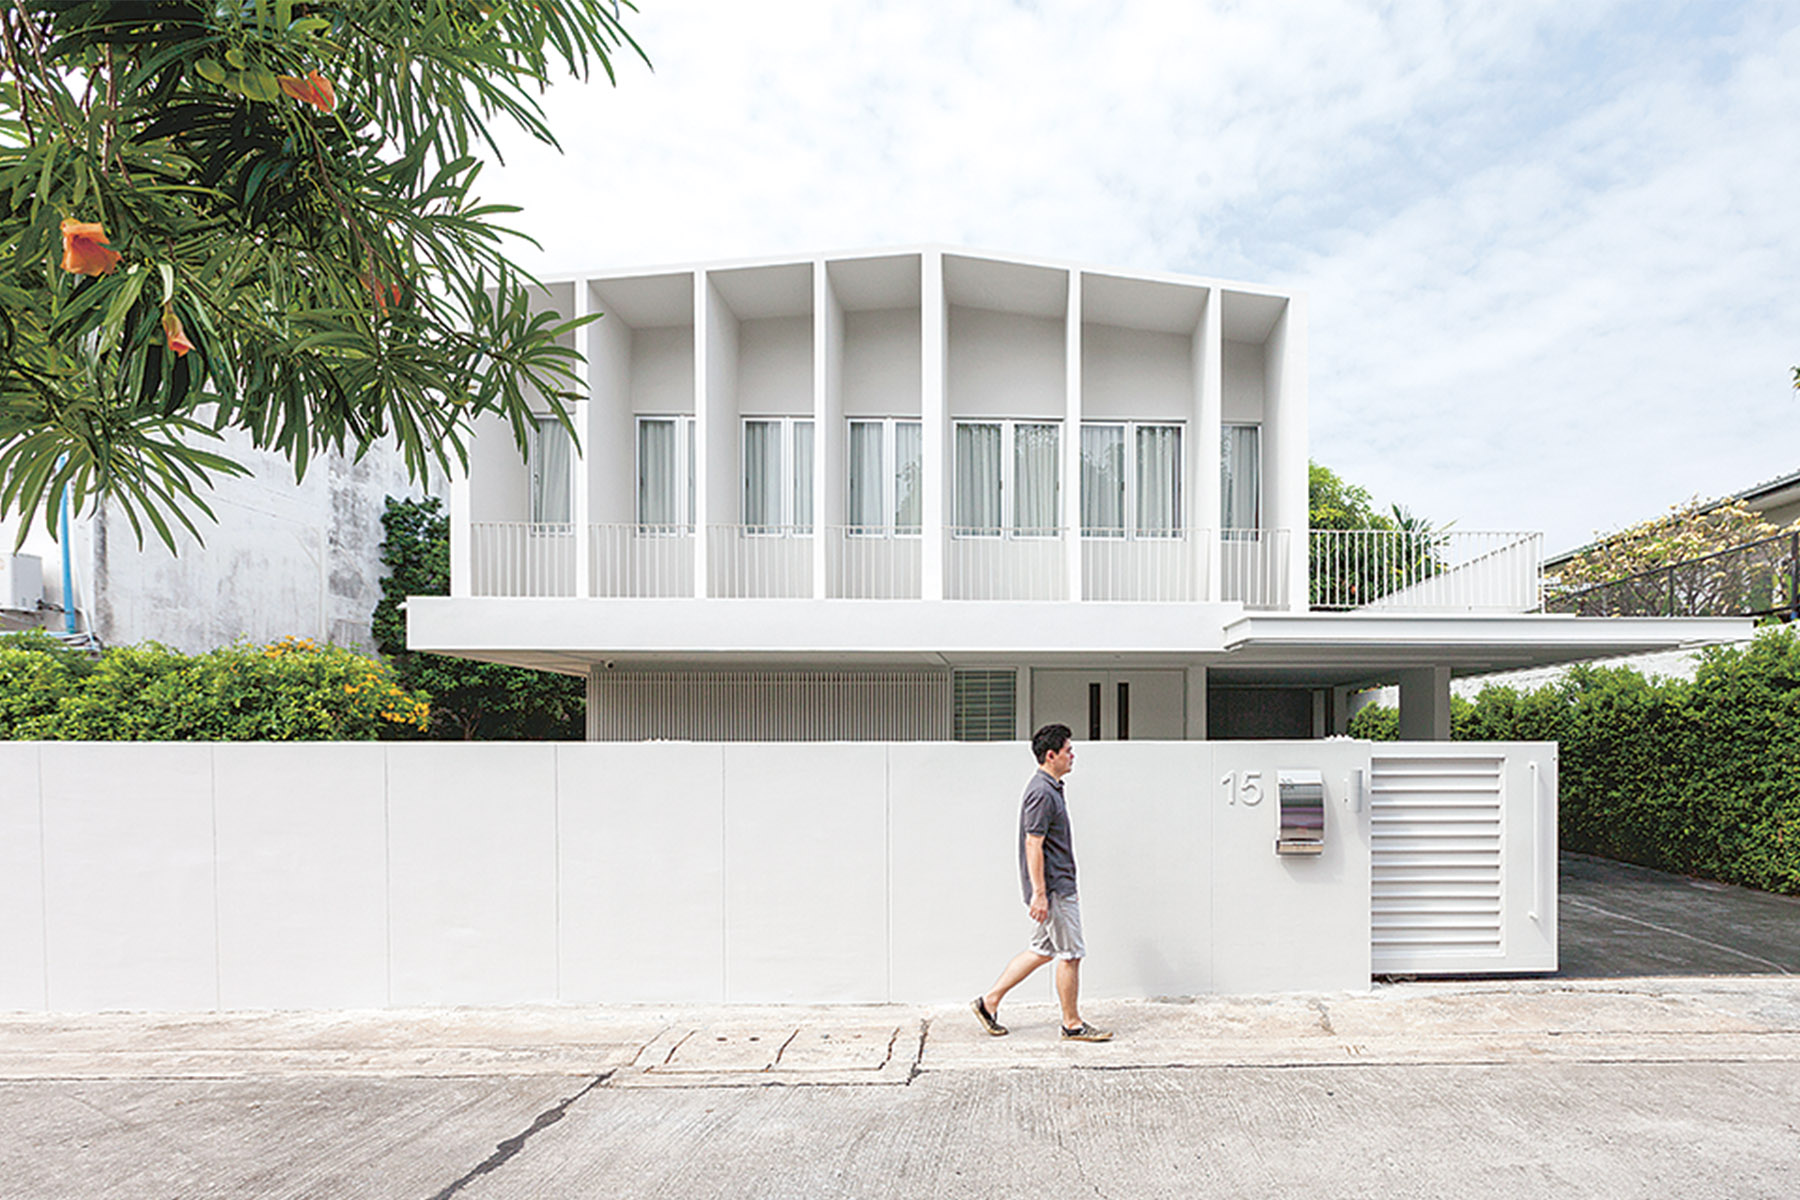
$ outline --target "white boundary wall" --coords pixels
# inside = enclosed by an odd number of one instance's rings
[[[1015,862],[1018,796],[1033,767],[1021,744],[248,744],[0,743],[0,1009],[68,1011],[302,1008],[624,1002],[933,1002],[963,999],[984,987],[1028,936]],[[1100,996],[1366,989],[1371,972],[1368,742],[1082,743],[1068,789],[1090,950],[1083,988]],[[1314,859],[1276,857],[1275,775],[1280,768],[1322,769],[1328,792],[1326,853]]]

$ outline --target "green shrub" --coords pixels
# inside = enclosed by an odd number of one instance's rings
[[[54,715],[60,703],[74,692],[90,665],[82,654],[72,651],[41,631],[0,636],[0,739],[27,739],[43,736],[39,732]]]
[[[62,740],[212,740],[216,741],[371,740],[423,728],[430,718],[426,699],[399,686],[387,665],[350,650],[291,638],[262,646],[238,644],[191,656],[151,643],[108,650],[84,678],[40,668],[41,681],[30,691],[32,714],[11,726],[6,736]],[[27,708],[8,686],[8,704]],[[0,650],[0,676],[10,660]]]
[[[1556,684],[1525,692],[1505,687],[1486,687],[1472,703],[1453,702],[1452,736],[1458,740],[1559,742],[1560,837],[1563,847],[1663,869],[1800,895],[1800,638],[1791,626],[1765,630],[1747,647],[1709,650],[1692,681],[1648,679],[1628,668],[1577,666]],[[1351,720],[1352,735],[1389,740],[1398,734],[1398,713],[1390,707],[1368,706]]]

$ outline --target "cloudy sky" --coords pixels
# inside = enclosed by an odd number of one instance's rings
[[[1800,395],[1790,386],[1800,338],[1800,13],[1792,3],[1519,0],[1018,1],[945,6],[883,0],[792,0],[773,6],[714,0],[644,0],[632,27],[655,66],[621,62],[619,86],[558,84],[546,98],[563,156],[511,142],[507,162],[484,175],[485,197],[524,206],[516,223],[546,245],[524,261],[552,272],[927,241],[1261,282],[1310,294],[1312,455],[1376,495],[1458,529],[1542,529],[1553,552],[1697,496],[1721,495],[1800,468]]]

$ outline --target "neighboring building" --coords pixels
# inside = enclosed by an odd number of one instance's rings
[[[476,427],[467,477],[452,482],[452,596],[409,600],[412,648],[586,675],[592,739],[1012,739],[1053,718],[1090,740],[1319,736],[1344,728],[1352,690],[1399,683],[1404,737],[1447,738],[1451,678],[1744,637],[1747,621],[1599,620],[1539,614],[1539,536],[1450,533],[1432,542],[1431,583],[1392,582],[1407,535],[1310,533],[1307,524],[1307,331],[1303,296],[1264,287],[927,247],[583,275],[545,285],[544,307],[603,316],[582,333],[590,393],[572,412],[580,454],[545,409],[526,464],[500,421]],[[1350,611],[1313,611],[1314,562],[1357,576],[1343,593],[1380,602]]]
[[[248,476],[218,479],[206,499],[218,519],[215,525],[196,513],[204,544],[182,532],[174,555],[146,525],[142,542],[118,506],[101,501],[91,513],[72,520],[71,568],[74,631],[110,646],[153,640],[186,652],[198,652],[240,639],[263,643],[291,635],[373,651],[369,618],[380,598],[382,515],[386,496],[417,494],[397,451],[378,446],[359,460],[331,452],[315,459],[303,481],[295,483],[292,466],[277,454],[253,450],[243,434],[228,433],[221,451],[252,469]],[[60,633],[65,627],[61,549],[36,522],[25,546],[42,581],[38,593],[13,596],[4,617],[6,628],[42,627]]]

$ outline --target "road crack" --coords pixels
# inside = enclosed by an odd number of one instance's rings
[[[539,1114],[525,1131],[499,1142],[494,1153],[463,1176],[433,1195],[430,1200],[448,1200],[478,1178],[491,1173],[504,1165],[521,1151],[531,1137],[563,1119],[570,1107],[609,1079],[615,1072],[607,1071],[591,1081],[579,1091]]]

